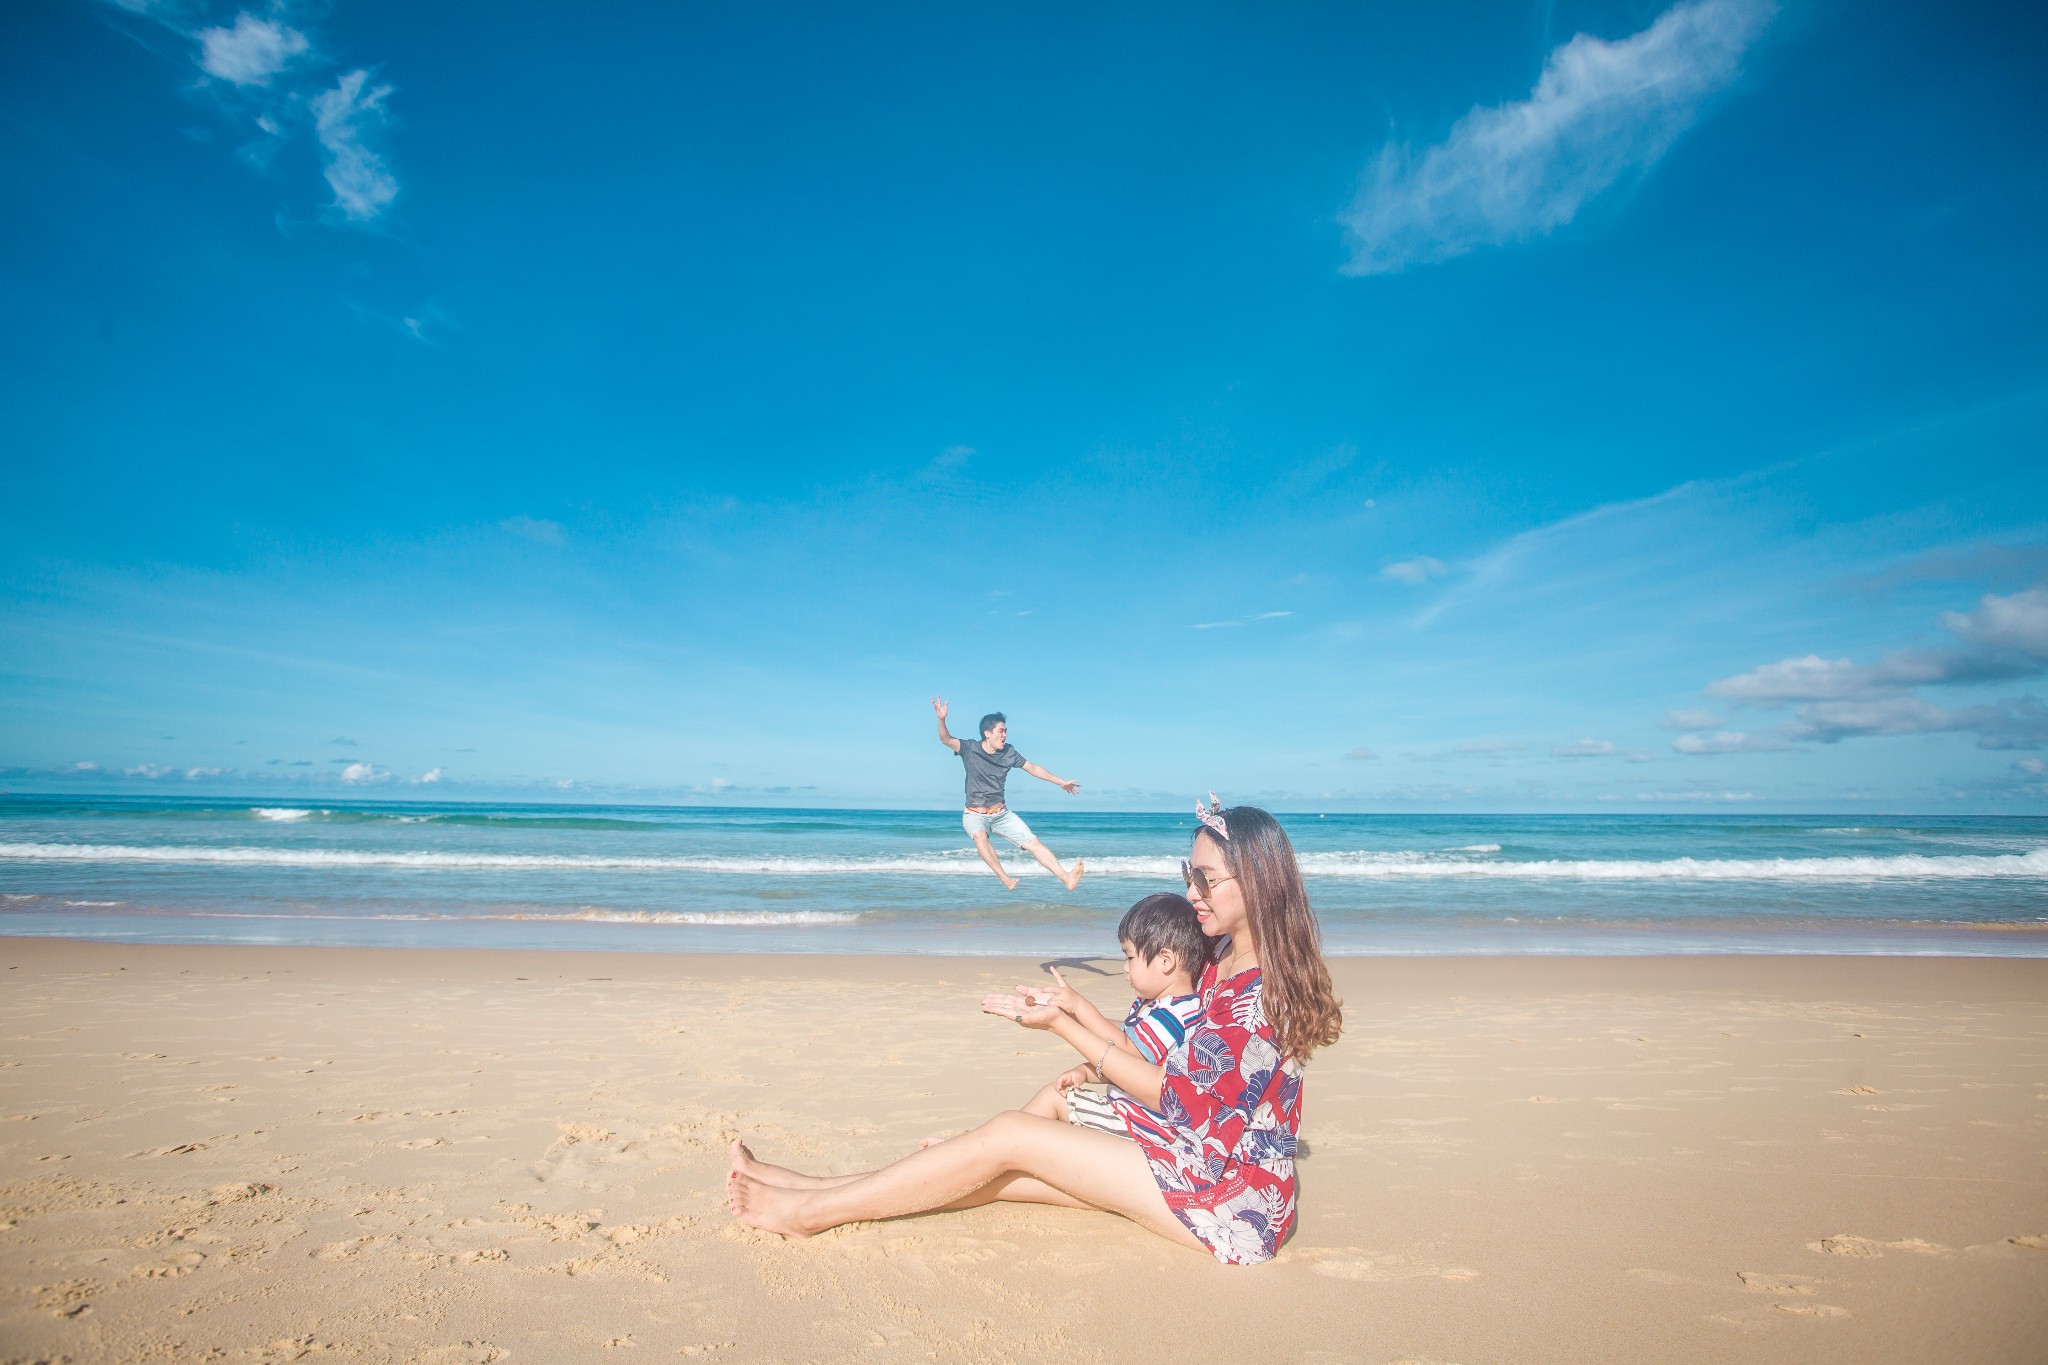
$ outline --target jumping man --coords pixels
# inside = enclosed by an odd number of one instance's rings
[[[1025,759],[1008,743],[1006,718],[999,712],[981,718],[979,744],[967,743],[949,734],[946,723],[949,707],[942,698],[933,697],[932,705],[936,714],[940,741],[960,756],[965,767],[966,793],[963,825],[985,863],[1008,888],[1014,890],[1018,881],[1005,871],[989,837],[992,831],[1024,850],[1072,891],[1083,875],[1085,865],[1078,859],[1068,873],[1019,816],[1005,808],[1005,785],[1009,769],[1019,767],[1032,776],[1055,784],[1073,795],[1080,784],[1060,777]]]

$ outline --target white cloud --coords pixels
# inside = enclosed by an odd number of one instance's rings
[[[415,785],[427,785],[439,783],[443,780],[443,770],[439,767],[435,767],[413,779]]]
[[[1363,275],[1387,273],[1550,232],[1571,220],[1586,202],[1627,175],[1651,167],[1699,115],[1708,98],[1734,81],[1742,57],[1774,11],[1772,0],[1686,0],[1638,34],[1612,42],[1581,33],[1552,51],[1527,100],[1473,109],[1458,121],[1444,141],[1420,153],[1389,143],[1342,218],[1353,251],[1344,273]]]
[[[1966,731],[1977,733],[1980,748],[2033,748],[2048,744],[2048,708],[2031,696],[1946,710],[1910,690],[1924,685],[1957,685],[2026,677],[2048,672],[2048,590],[2034,588],[2008,595],[1986,594],[1970,612],[1944,612],[1940,622],[1957,638],[1961,647],[1896,649],[1871,665],[1810,655],[1781,660],[1708,685],[1705,693],[1750,706],[1775,708],[1798,703],[1793,719],[1778,730],[1785,739],[1830,744],[1851,737]],[[1734,752],[1739,750],[1688,745],[1678,740],[1673,747],[1692,753]]]
[[[1205,630],[1236,628],[1251,623],[1289,618],[1295,614],[1291,611],[1269,611],[1237,619],[1192,624],[1188,629]]]
[[[1378,756],[1371,748],[1360,746],[1348,751],[1345,755],[1348,760],[1363,761],[1375,760]]]
[[[384,781],[391,775],[373,764],[365,762],[351,762],[340,773],[340,780],[346,783],[355,784]]]
[[[1756,799],[1753,793],[1748,791],[1683,791],[1679,792],[1640,792],[1635,794],[1635,799],[1640,802],[1671,803],[1736,803],[1752,801]]]
[[[2004,597],[1988,594],[1968,613],[1945,612],[1941,619],[1944,627],[1967,642],[1989,649],[2007,651],[2035,660],[2048,661],[2048,589],[2036,587]]]
[[[76,772],[94,772],[100,770],[100,765],[96,762],[88,760],[82,760],[71,764],[69,770]]]
[[[542,544],[552,546],[562,546],[566,539],[563,527],[554,521],[534,518],[523,514],[498,522],[500,529],[510,534]]]
[[[2015,761],[2014,767],[2024,773],[2037,778],[2048,778],[2048,763],[2041,759],[2029,758]]]
[[[1592,757],[1611,756],[1621,752],[1612,742],[1593,739],[1588,737],[1569,744],[1554,746],[1551,751],[1553,757]]]
[[[1705,694],[1755,705],[1772,705],[1801,700],[1835,700],[1864,694],[1881,685],[1877,668],[1843,659],[1827,660],[1814,654],[1763,665],[1745,674],[1717,681],[1704,688]]]
[[[1791,747],[1784,741],[1771,736],[1734,731],[1723,731],[1713,734],[1684,734],[1673,740],[1671,746],[1674,751],[1690,755],[1713,755],[1778,751]]]
[[[185,780],[191,781],[202,780],[222,776],[223,770],[217,767],[194,767],[188,769],[184,774]]]
[[[1814,702],[1800,708],[1794,721],[1784,729],[1790,738],[1831,743],[1850,736],[1910,734],[1936,732],[1957,728],[1957,717],[1915,696],[1903,694],[1878,698]]]
[[[349,218],[362,222],[374,218],[397,197],[398,186],[381,157],[364,143],[365,134],[389,120],[382,104],[393,88],[384,84],[367,90],[368,71],[359,69],[341,76],[334,89],[323,92],[310,100],[316,123],[316,135],[326,155],[325,175],[339,206]]]
[[[174,769],[153,764],[146,763],[123,769],[124,776],[155,779],[170,775]]]
[[[1664,728],[1673,730],[1690,731],[1718,729],[1725,724],[1724,720],[1710,712],[1698,709],[1668,710],[1662,722]]]
[[[296,58],[308,52],[310,44],[306,36],[292,27],[244,12],[237,15],[232,28],[215,27],[202,30],[198,35],[201,45],[200,65],[209,75],[242,86],[266,86]]]
[[[1418,556],[1413,558],[1388,564],[1381,569],[1378,576],[1384,581],[1390,581],[1419,586],[1432,578],[1444,575],[1449,570],[1443,561],[1427,556]]]
[[[237,149],[244,160],[261,170],[271,164],[278,148],[310,127],[320,146],[325,177],[346,220],[360,223],[375,219],[397,197],[399,185],[370,137],[389,120],[384,100],[393,92],[389,85],[369,87],[367,70],[355,70],[335,78],[333,58],[323,50],[316,33],[278,18],[288,7],[276,4],[270,18],[247,10],[237,12],[231,24],[201,26],[196,13],[208,7],[197,0],[110,0],[195,45],[193,60],[208,79],[199,87],[212,93],[219,110],[241,130],[255,129],[261,137]],[[421,340],[434,319],[423,314],[396,322]],[[320,88],[333,79],[333,89]]]

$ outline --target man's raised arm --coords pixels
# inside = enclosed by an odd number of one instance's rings
[[[1027,761],[1021,765],[1023,770],[1031,776],[1041,779],[1060,787],[1069,794],[1076,794],[1080,785],[1077,781],[1071,781],[1057,776],[1034,762]]]
[[[942,698],[934,697],[930,701],[937,717],[938,739],[955,753],[959,752],[962,742],[950,734],[946,723],[949,707]]]

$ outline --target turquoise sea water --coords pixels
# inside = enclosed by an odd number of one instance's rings
[[[1179,886],[1178,866],[1195,826],[1190,815],[1023,813],[1062,859],[1086,858],[1090,873],[1071,895],[1019,854],[1007,861],[1025,881],[1011,894],[985,872],[952,813],[364,802],[285,806],[254,801],[3,797],[0,808],[0,934],[165,942],[455,946],[626,950],[1054,954],[1113,954],[1113,924],[1139,895]],[[1281,816],[1298,849],[1330,950],[1338,954],[1824,952],[2048,955],[2048,819],[1794,816],[1307,816]]]

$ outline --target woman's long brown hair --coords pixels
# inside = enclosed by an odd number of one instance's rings
[[[1341,1005],[1322,955],[1319,925],[1309,901],[1290,840],[1272,815],[1256,807],[1238,806],[1220,812],[1229,838],[1206,837],[1221,851],[1230,874],[1237,878],[1262,972],[1261,1003],[1278,1036],[1283,1054],[1297,1062],[1305,1062],[1316,1049],[1336,1042],[1342,1027]]]

